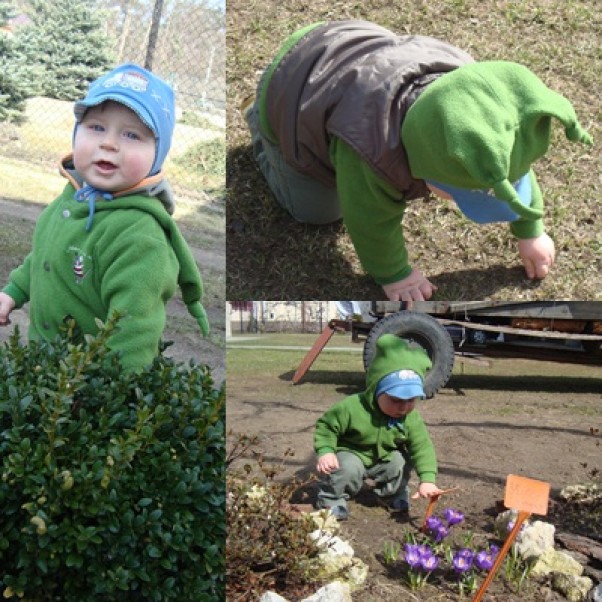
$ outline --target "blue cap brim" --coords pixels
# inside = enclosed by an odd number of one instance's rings
[[[420,384],[410,383],[409,382],[402,385],[394,386],[383,392],[394,398],[405,400],[408,400],[416,398],[424,398],[425,396],[424,389]]]
[[[428,183],[449,194],[465,216],[477,223],[512,222],[520,218],[518,214],[512,210],[506,201],[497,198],[484,190],[470,190],[451,186],[427,179]],[[527,173],[512,185],[515,190],[521,203],[526,207],[530,207],[532,200],[531,175]]]
[[[101,104],[107,101],[111,100],[127,107],[132,110],[153,133],[156,139],[159,135],[157,126],[154,121],[147,108],[126,92],[119,93],[121,94],[111,93],[106,93],[96,94],[91,98],[75,102],[74,107],[74,112],[78,124],[82,120],[87,109]]]

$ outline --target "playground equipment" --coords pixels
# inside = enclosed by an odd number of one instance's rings
[[[427,374],[425,381],[425,394],[430,397],[446,384],[451,375],[455,361],[482,362],[484,357],[505,357],[597,365],[602,365],[602,302],[571,301],[499,302],[424,302],[411,303],[387,302],[372,302],[372,322],[359,319],[331,320],[300,364],[292,379],[293,384],[299,383],[335,332],[351,332],[352,342],[364,342],[363,359],[366,369],[374,357],[376,341],[382,334],[392,333],[424,348],[430,356],[433,367]]]

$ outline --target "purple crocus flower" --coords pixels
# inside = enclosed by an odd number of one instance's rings
[[[426,521],[426,528],[430,531],[434,532],[442,526],[442,522],[438,517],[434,516],[429,516]]]
[[[492,568],[494,561],[493,557],[490,550],[480,550],[476,555],[475,559],[475,563],[476,567],[480,570],[488,570]]]
[[[405,544],[405,560],[411,568],[416,568],[421,566],[422,557],[419,551],[419,546],[412,544]]]
[[[429,545],[425,544],[420,544],[422,545],[418,545],[418,553],[419,553],[421,557],[429,556],[433,554],[433,550],[432,549]]]
[[[421,565],[424,570],[430,572],[434,570],[438,567],[440,560],[438,557],[431,552],[430,554],[422,556]]]
[[[435,543],[439,543],[440,542],[448,536],[450,531],[449,528],[441,524],[432,534]]]
[[[463,548],[454,554],[452,561],[454,569],[458,574],[466,573],[472,567],[472,563],[474,556],[474,552],[467,548]]]
[[[499,552],[499,548],[495,545],[491,545],[488,550],[482,550],[478,552],[475,558],[475,564],[479,570],[487,570],[491,569]]]
[[[461,512],[452,508],[447,508],[444,512],[445,518],[449,526],[453,526],[453,525],[461,523],[464,519],[464,514]]]

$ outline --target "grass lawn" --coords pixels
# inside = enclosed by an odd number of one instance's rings
[[[596,140],[600,139],[602,115],[597,91],[602,87],[599,11],[595,0],[535,0],[527,4],[510,0],[447,0],[392,3],[385,0],[367,0],[362,3],[284,0],[280,2],[231,0],[228,5],[228,98],[227,225],[228,299],[382,298],[383,292],[362,269],[345,228],[341,223],[318,227],[298,224],[277,206],[252,157],[248,131],[239,110],[240,103],[255,92],[259,74],[271,60],[283,39],[301,26],[320,20],[355,18],[373,21],[401,34],[420,34],[441,38],[469,52],[477,60],[508,60],[525,64],[549,86],[571,100],[582,124]],[[550,151],[534,166],[544,195],[546,232],[556,241],[557,259],[551,275],[541,283],[526,280],[513,238],[505,225],[478,226],[465,220],[456,210],[440,201],[410,203],[404,221],[404,230],[412,264],[420,267],[439,289],[435,298],[448,300],[569,298],[576,299],[602,298],[602,243],[600,237],[600,178],[602,160],[598,149],[568,142],[560,125],[555,123]]]

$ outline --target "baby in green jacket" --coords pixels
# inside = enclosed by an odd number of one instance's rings
[[[299,222],[325,224],[342,218],[363,267],[383,289],[388,299],[405,301],[430,299],[436,288],[409,259],[401,224],[407,203],[432,193],[453,200],[466,217],[478,223],[508,222],[528,278],[545,278],[555,260],[555,245],[543,227],[544,203],[532,165],[548,151],[553,117],[561,122],[569,140],[591,144],[591,138],[580,126],[570,101],[549,88],[523,65],[502,61],[475,62],[469,54],[443,41],[420,35],[397,35],[373,23],[353,20],[311,24],[288,37],[260,80],[255,101],[245,114],[251,132],[254,155],[277,201]]]
[[[9,281],[0,294],[0,325],[8,324],[11,311],[29,302],[29,339],[53,340],[67,318],[73,318],[84,334],[98,333],[97,318],[105,322],[116,310],[124,316],[108,343],[112,349],[121,353],[124,367],[137,370],[149,364],[158,353],[160,340],[166,320],[165,305],[180,285],[184,302],[204,333],[208,332],[207,316],[200,302],[203,290],[201,277],[193,256],[171,215],[174,209],[173,197],[161,169],[170,148],[175,121],[174,92],[162,79],[136,65],[125,63],[93,82],[85,98],[75,103],[76,123],[73,138],[73,153],[61,161],[60,172],[68,181],[61,195],[43,211],[36,226],[32,250],[23,263],[10,274]]]
[[[348,519],[347,501],[359,492],[366,477],[375,481],[374,493],[385,501],[392,510],[407,514],[410,502],[408,485],[411,468],[415,469],[420,481],[417,493],[413,497],[428,497],[441,492],[436,484],[437,464],[435,451],[423,419],[415,407],[416,401],[425,397],[423,383],[426,371],[432,367],[429,357],[421,348],[412,347],[404,340],[387,333],[378,339],[374,359],[367,372],[365,391],[348,397],[331,407],[317,422],[314,437],[314,446],[317,457],[317,471],[326,477],[321,484],[317,500],[317,508],[328,508],[338,520]]]

